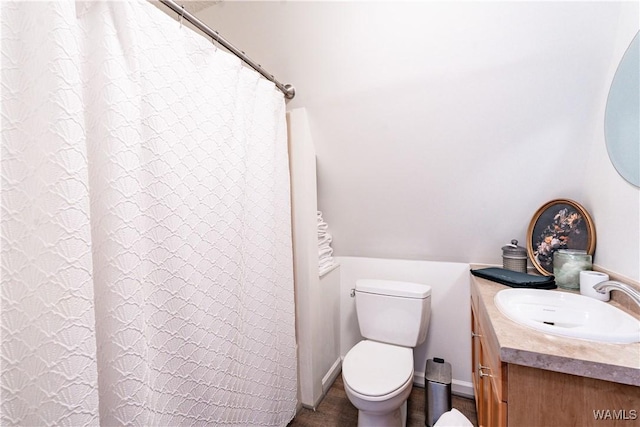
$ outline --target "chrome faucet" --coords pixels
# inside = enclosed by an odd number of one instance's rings
[[[610,280],[608,281],[601,282],[593,286],[593,289],[602,294],[604,294],[608,291],[615,290],[621,291],[627,295],[636,303],[640,306],[640,291],[626,284]]]

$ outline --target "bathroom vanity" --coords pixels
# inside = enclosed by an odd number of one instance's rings
[[[489,427],[562,426],[625,426],[640,425],[640,343],[628,344],[613,344],[551,336],[517,324],[503,316],[494,303],[494,295],[507,286],[472,276],[471,285],[473,382],[479,426]]]

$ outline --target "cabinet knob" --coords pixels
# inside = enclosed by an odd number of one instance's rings
[[[479,377],[494,377],[493,375],[486,373],[483,372],[484,369],[490,370],[490,367],[486,366],[484,366],[479,363],[478,366],[478,373]]]

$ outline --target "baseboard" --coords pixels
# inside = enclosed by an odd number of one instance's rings
[[[470,399],[474,399],[473,383],[469,382],[457,380],[453,379],[452,382],[452,394]]]
[[[463,397],[474,399],[473,384],[469,382],[452,379],[452,394]],[[414,372],[414,385],[424,388],[425,386],[425,372]]]
[[[341,371],[341,366],[342,360],[339,356],[325,375],[322,380],[322,391],[323,395],[326,394],[329,389]]]
[[[341,371],[341,366],[342,360],[339,356],[322,379],[321,383],[322,387],[322,391],[320,395],[316,399],[312,405],[302,404],[302,407],[315,411],[318,407],[320,403],[324,398],[326,394]]]

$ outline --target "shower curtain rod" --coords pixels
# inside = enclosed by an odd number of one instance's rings
[[[216,31],[210,28],[196,17],[184,9],[184,6],[179,5],[172,0],[158,0],[163,4],[167,6],[181,17],[189,22],[205,34],[213,39],[248,65],[263,76],[268,80],[274,83],[277,88],[284,93],[285,98],[289,99],[293,99],[295,95],[295,88],[290,84],[283,84],[277,80],[274,76],[263,69],[261,65],[256,63],[243,52],[236,48]]]

